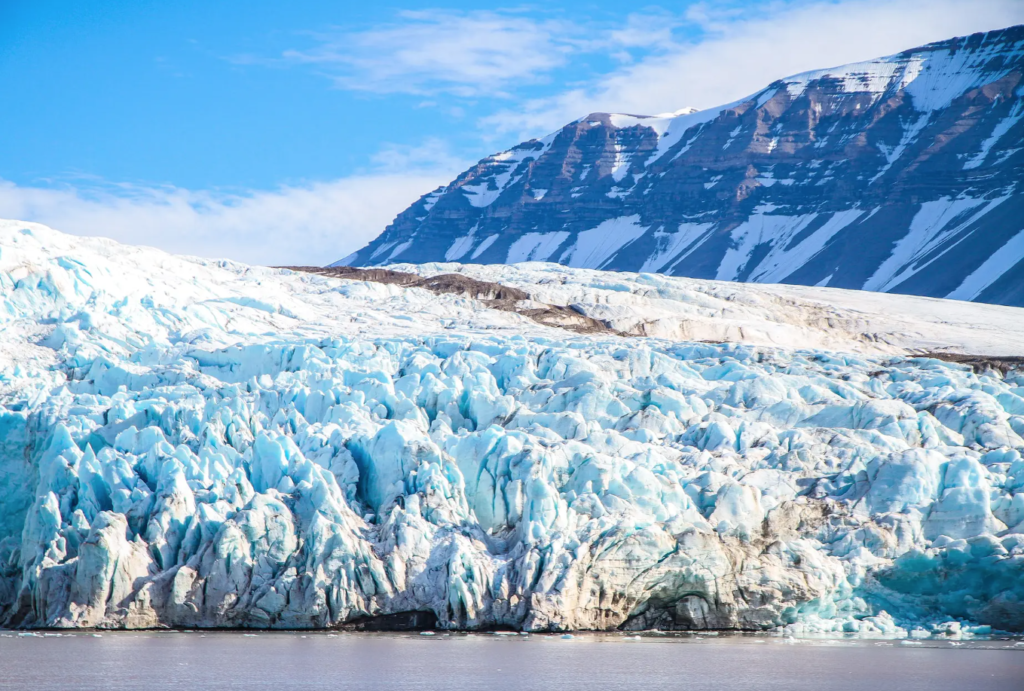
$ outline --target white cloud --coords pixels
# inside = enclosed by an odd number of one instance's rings
[[[384,94],[399,93],[429,96],[445,94],[466,98],[510,96],[511,92],[549,78],[551,72],[567,65],[574,56],[605,51],[628,63],[633,57],[629,50],[653,51],[672,45],[672,31],[681,19],[663,11],[629,14],[621,26],[555,19],[540,19],[516,10],[475,11],[428,10],[399,12],[395,22],[365,30],[312,34],[319,43],[312,49],[284,51],[284,62],[317,67],[340,88]],[[279,63],[249,56],[236,56],[229,59],[240,64]]]
[[[318,66],[326,71],[341,88],[382,93],[432,94],[442,92],[468,97],[500,94],[505,87],[531,81],[565,63],[566,55],[574,49],[569,36],[577,31],[570,23],[552,20],[541,21],[518,13],[483,11],[467,12],[429,10],[400,12],[397,22],[363,31],[351,31],[318,36],[321,45],[309,50],[289,50],[283,55],[286,60]]]
[[[323,265],[344,257],[377,236],[397,215],[420,196],[451,180],[468,162],[453,158],[439,141],[429,141],[421,147],[388,147],[375,157],[377,167],[371,172],[330,181],[263,191],[228,194],[171,187],[151,187],[128,185],[82,185],[57,188],[22,186],[0,179],[0,217],[39,222],[71,234],[108,237],[121,242],[153,246],[175,253],[224,258],[265,265]]]
[[[610,30],[606,35],[595,42],[594,49],[634,48],[653,49],[672,47],[673,42],[672,32],[683,22],[678,17],[666,12],[633,14],[627,16],[625,25]]]
[[[371,157],[377,172],[398,173],[427,170],[434,171],[450,171],[459,172],[467,166],[469,162],[452,154],[447,143],[443,140],[435,137],[431,137],[416,146],[388,144]]]
[[[804,71],[875,58],[934,41],[1024,22],[1024,3],[1019,0],[794,0],[766,4],[758,11],[716,11],[711,4],[690,7],[684,18],[704,31],[703,38],[694,43],[676,43],[667,50],[623,66],[582,87],[571,89],[553,97],[528,100],[521,107],[502,110],[482,120],[482,130],[526,137],[540,136],[589,113],[604,111],[646,114],[674,111],[682,107],[706,108],[734,101],[758,90],[776,79]]]

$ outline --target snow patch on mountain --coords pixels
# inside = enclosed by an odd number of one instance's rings
[[[446,253],[445,256],[446,261],[457,261],[467,254],[472,248],[475,241],[475,235],[478,225],[474,225],[466,236],[456,239]]]
[[[809,220],[803,224],[795,222],[796,217],[791,217],[787,224],[776,226],[783,235],[778,238],[780,242],[772,243],[767,254],[750,273],[750,279],[762,283],[771,283],[781,281],[792,272],[794,266],[803,266],[825,247],[829,240],[846,227],[870,213],[857,209],[835,212],[817,229],[801,237],[803,231],[818,218],[818,214],[812,214]],[[764,238],[765,242],[771,238]]]
[[[647,228],[642,225],[639,215],[608,220],[591,229],[579,233],[574,244],[564,251],[558,261],[572,267],[590,267],[599,268],[617,251],[645,233]]]
[[[976,169],[983,164],[992,148],[996,143],[1024,118],[1024,100],[1015,104],[1010,114],[999,122],[994,127],[991,135],[983,141],[980,150],[964,164],[964,169]]]
[[[884,290],[905,280],[925,269],[945,252],[954,250],[956,246],[952,241],[962,229],[979,220],[1009,198],[1005,196],[990,200],[984,200],[971,198],[943,199],[932,202],[923,202],[910,224],[909,232],[895,244],[890,255],[864,284],[864,290]],[[1005,254],[997,253],[1006,264],[1004,270],[1010,269],[1022,257],[1011,252]],[[988,273],[989,283],[998,279],[1003,272]],[[930,261],[921,261],[930,254],[934,255]]]
[[[700,240],[706,237],[707,233],[714,224],[710,223],[681,223],[676,231],[670,233],[660,230],[655,233],[655,238],[658,242],[658,249],[645,262],[640,268],[640,272],[659,272],[664,270],[672,261],[686,256],[686,252],[691,251],[700,245]]]
[[[567,232],[559,233],[527,233],[513,243],[510,248],[506,262],[515,263],[526,261],[546,261],[569,236]]]
[[[1000,79],[1013,69],[1010,63],[1000,64],[1008,48],[997,41],[984,42],[975,50],[959,50],[953,47],[933,50],[913,58],[914,68],[902,85],[910,95],[916,108],[921,111],[935,111],[945,108],[957,97],[969,90]],[[1009,50],[1021,51],[1024,47],[1024,42],[1019,42]]]
[[[815,219],[814,215],[792,217],[766,213],[775,210],[771,205],[756,208],[751,219],[741,224],[731,232],[733,244],[724,256],[718,268],[716,279],[726,280],[736,277],[742,277],[744,273],[749,273],[755,253],[759,247],[770,245],[772,240],[784,236],[788,238],[797,235]]]
[[[949,294],[948,298],[962,300],[973,300],[983,291],[1024,259],[1024,230],[1010,239],[970,275],[966,277],[960,285]]]
[[[476,259],[483,253],[499,238],[499,234],[492,234],[482,240],[480,244],[476,248],[471,255],[471,259]]]

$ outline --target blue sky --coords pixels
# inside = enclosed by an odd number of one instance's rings
[[[653,113],[729,102],[789,73],[873,57],[949,36],[1024,22],[1024,1],[1015,0],[794,0],[660,3],[648,5],[600,1],[523,5],[437,2],[218,1],[4,0],[0,4],[0,82],[5,89],[0,121],[0,216],[47,223],[67,232],[101,235],[175,251],[261,263],[324,263],[346,254],[377,234],[404,206],[481,157],[596,110]]]
[[[560,11],[472,11],[473,3],[379,5],[363,2],[142,1],[8,0],[2,4],[0,80],[5,86],[5,100],[19,105],[3,109],[0,121],[7,135],[0,143],[3,178],[22,184],[81,175],[119,181],[230,188],[269,187],[288,182],[335,178],[374,165],[375,157],[442,138],[450,149],[466,156],[486,152],[485,137],[500,146],[516,142],[515,132],[487,138],[479,119],[516,99],[553,94],[570,82],[589,78],[608,70],[614,61],[602,49],[581,46],[621,27],[628,17],[591,3],[565,3]],[[504,41],[503,50],[465,45],[446,62],[431,54],[454,47],[444,39],[470,43],[474,30],[487,39]],[[416,71],[412,56],[395,66],[398,42],[417,42],[405,47],[436,68]],[[645,45],[621,50],[648,51]]]

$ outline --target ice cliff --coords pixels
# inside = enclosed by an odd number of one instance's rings
[[[571,334],[466,299],[411,289],[178,257],[101,240],[72,238],[36,225],[0,221],[0,624],[28,627],[324,627],[404,612],[430,612],[441,628],[515,627],[529,630],[742,628],[899,634],[1024,629],[1024,374],[979,371],[935,359],[830,350]],[[576,283],[621,293],[644,276],[579,272]],[[532,265],[540,274],[573,270]]]

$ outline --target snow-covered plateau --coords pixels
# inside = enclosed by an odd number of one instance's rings
[[[545,265],[395,267],[422,273],[458,272],[522,288],[538,303],[573,305],[625,333],[640,323],[648,336],[573,333],[473,299],[412,288],[175,256],[98,239],[74,238],[35,224],[0,221],[0,624],[19,627],[330,627],[414,612],[441,628],[598,629],[738,629],[955,637],[1024,627],[1024,374],[914,356],[936,350],[986,355],[1023,355],[1021,309],[825,289],[733,284]]]

